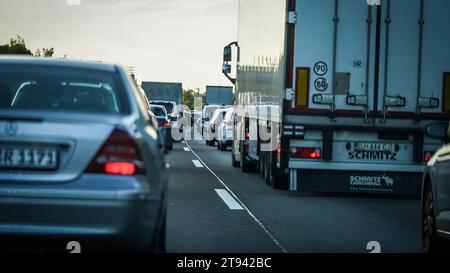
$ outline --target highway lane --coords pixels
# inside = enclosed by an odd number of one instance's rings
[[[167,244],[168,252],[210,253],[263,252],[270,253],[283,251],[260,228],[257,223],[246,214],[244,210],[231,209],[215,190],[226,190],[215,177],[205,168],[196,165],[203,165],[193,153],[184,151],[185,144],[176,143],[173,152],[167,157],[170,166],[169,203],[167,225]]]
[[[170,164],[169,204],[168,219],[168,252],[293,252],[369,252],[366,248],[368,241],[378,241],[381,245],[381,252],[417,252],[421,251],[420,208],[419,200],[362,195],[332,194],[294,193],[282,190],[274,190],[265,184],[259,175],[242,173],[237,169],[231,167],[230,152],[220,152],[216,148],[206,146],[203,141],[189,141],[185,143],[176,143],[174,151],[167,157]],[[223,199],[217,194],[216,189],[226,190],[235,201],[245,209],[231,210]],[[197,166],[193,160],[197,160],[203,167]]]

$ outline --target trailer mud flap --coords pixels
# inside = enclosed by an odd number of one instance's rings
[[[383,194],[410,195],[419,196],[421,188],[421,181],[422,175],[419,173],[402,173],[380,172],[348,171],[304,170],[296,170],[296,175],[291,177],[296,177],[297,185],[297,190],[304,192],[329,192],[360,193],[374,193]]]

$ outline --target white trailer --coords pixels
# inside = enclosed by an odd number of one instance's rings
[[[286,186],[292,191],[361,192],[373,193],[416,194],[420,193],[420,182],[425,163],[441,144],[424,136],[424,127],[431,122],[450,120],[450,27],[450,0],[386,0],[381,1],[351,0],[239,0],[238,60],[236,82],[236,107],[244,108],[246,113],[237,118],[236,140],[233,146],[233,158],[245,172],[258,165],[264,179],[275,187]],[[270,152],[263,149],[262,130],[272,132],[278,142]],[[228,75],[231,49],[227,46],[224,53],[224,73]],[[272,115],[248,114],[252,108],[258,113],[269,111]],[[252,130],[256,123],[259,130]]]

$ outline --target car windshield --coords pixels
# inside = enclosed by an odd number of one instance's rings
[[[117,114],[124,113],[126,105],[124,104],[125,98],[123,91],[116,82],[114,74],[89,70],[48,67],[12,66],[1,65],[0,68],[0,109],[49,111],[62,112],[96,112],[112,114]]]
[[[174,104],[169,102],[152,102],[152,104],[163,106],[167,111],[169,113],[173,113],[174,108]]]
[[[152,106],[151,108],[152,112],[156,115],[154,116],[167,116],[167,114],[164,108],[162,107]]]

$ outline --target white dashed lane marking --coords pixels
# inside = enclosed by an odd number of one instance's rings
[[[242,206],[225,190],[223,189],[215,189],[216,192],[219,196],[231,210],[244,210]]]
[[[204,168],[203,164],[198,160],[192,160],[192,161],[197,168]]]

